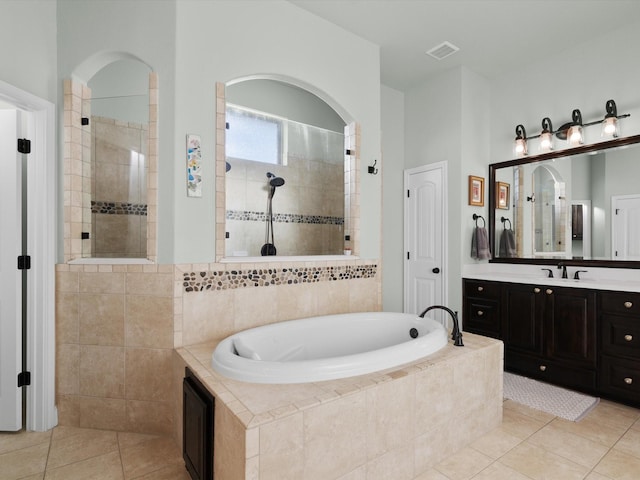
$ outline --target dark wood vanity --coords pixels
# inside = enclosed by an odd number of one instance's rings
[[[565,287],[553,285],[503,282],[472,279],[463,279],[463,330],[503,340],[505,349],[505,370],[636,406],[640,406],[640,293]]]

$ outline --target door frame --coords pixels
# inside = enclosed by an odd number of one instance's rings
[[[409,236],[408,201],[406,193],[408,187],[410,175],[437,170],[441,170],[442,192],[442,223],[441,227],[442,255],[442,267],[441,271],[442,285],[442,305],[448,305],[448,267],[449,263],[448,252],[448,231],[446,218],[448,218],[448,201],[446,193],[447,179],[447,161],[441,161],[404,170],[403,194],[404,198],[403,206],[404,210],[404,238],[403,242],[404,254],[403,264],[404,270],[403,277],[404,281],[403,292],[403,311],[407,310],[408,261],[405,253],[409,250],[408,241]]]
[[[26,430],[44,431],[53,428],[57,423],[57,410],[55,404],[55,284],[57,199],[56,195],[57,171],[55,105],[50,102],[0,80],[0,98],[26,113],[26,130],[31,141],[29,173],[27,180],[27,254],[31,256],[31,268],[27,277],[27,368],[31,373],[31,385],[27,387]]]
[[[620,195],[611,195],[611,212],[610,216],[611,220],[610,225],[611,237],[610,242],[611,240],[610,251],[611,259],[616,259],[616,232],[614,226],[615,221],[616,217],[616,212],[618,201],[623,200],[636,199],[640,199],[640,194],[624,194]]]

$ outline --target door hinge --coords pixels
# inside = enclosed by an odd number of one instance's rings
[[[618,215],[619,214],[619,210],[621,209],[617,208],[615,210],[615,215]]]
[[[410,190],[407,190],[407,198],[410,198]]]
[[[17,377],[18,387],[29,386],[31,383],[31,376],[30,372],[26,371],[24,372],[20,372]]]
[[[20,255],[22,256],[18,256],[17,262],[17,266],[18,270],[27,270],[31,268],[31,260],[29,255]]]
[[[27,139],[17,139],[17,149],[19,153],[28,154],[32,153],[31,152],[31,141]]]
[[[407,260],[411,259],[410,258],[410,252],[407,252]]]

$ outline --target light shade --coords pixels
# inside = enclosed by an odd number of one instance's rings
[[[543,129],[540,135],[540,142],[539,147],[541,151],[549,151],[553,150],[553,129],[551,121],[548,117],[544,117],[542,121],[542,127]]]
[[[515,151],[516,155],[520,156],[524,156],[528,153],[526,133],[524,126],[520,124],[516,126]]]
[[[579,145],[584,143],[583,129],[582,124],[582,118],[580,110],[576,109],[572,113],[572,117],[573,123],[569,128],[567,132],[567,139],[570,145]]]
[[[602,122],[602,136],[606,136],[616,138],[619,136],[619,131],[617,113],[617,107],[614,100],[608,100],[606,104],[606,114]]]

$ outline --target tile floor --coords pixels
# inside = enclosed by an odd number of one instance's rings
[[[533,410],[511,401],[505,401],[502,425],[414,480],[567,480],[578,479],[595,480],[640,479],[640,410],[604,400],[580,422],[570,422],[539,411]],[[134,480],[189,480],[178,449],[172,440],[158,436],[64,427],[57,427],[51,431],[42,433],[0,434],[0,480]]]

